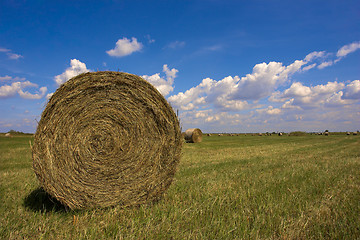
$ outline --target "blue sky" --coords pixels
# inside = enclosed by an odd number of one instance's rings
[[[0,132],[6,132],[12,129],[25,132],[35,132],[37,123],[49,97],[63,82],[82,72],[107,70],[128,72],[142,76],[157,88],[180,114],[182,128],[198,127],[206,132],[325,131],[354,131],[360,128],[360,3],[356,1],[285,1],[281,0],[253,1],[220,1],[215,0],[179,1],[48,1],[2,0],[0,7]]]

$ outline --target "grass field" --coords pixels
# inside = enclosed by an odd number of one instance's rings
[[[327,136],[266,136],[204,137],[201,144],[184,144],[182,159],[173,183],[162,200],[156,204],[123,209],[119,207],[77,211],[67,211],[40,189],[36,178],[32,170],[32,162],[29,144],[30,136],[18,136],[11,138],[0,137],[0,239],[7,239],[360,239],[360,136],[333,135]]]

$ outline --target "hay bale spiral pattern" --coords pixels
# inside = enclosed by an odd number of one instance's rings
[[[190,128],[185,131],[185,135],[184,137],[186,142],[191,143],[197,143],[202,141],[202,131],[198,128]]]
[[[66,82],[54,93],[43,112],[35,135],[33,149],[33,165],[34,171],[42,186],[46,191],[65,205],[73,209],[105,207],[116,205],[128,206],[141,204],[159,199],[171,184],[181,153],[181,133],[178,120],[171,107],[161,94],[151,85],[140,77],[131,74],[115,72],[95,72],[78,75]]]

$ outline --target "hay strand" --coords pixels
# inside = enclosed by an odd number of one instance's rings
[[[115,72],[93,72],[79,75],[71,79],[64,84],[53,94],[41,116],[34,139],[32,150],[34,171],[43,189],[64,204],[72,209],[78,209],[100,207],[106,207],[116,205],[128,206],[137,205],[158,200],[170,186],[180,158],[182,142],[180,129],[178,120],[171,107],[160,93],[151,85],[140,77],[131,74]]]

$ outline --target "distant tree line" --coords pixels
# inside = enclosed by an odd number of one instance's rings
[[[25,134],[23,132],[14,130],[10,130],[9,132],[8,130],[8,133],[13,134]]]
[[[26,134],[27,135],[31,135],[31,133],[26,133],[19,131],[13,130],[11,130],[6,133],[10,133],[12,135],[22,135]]]

